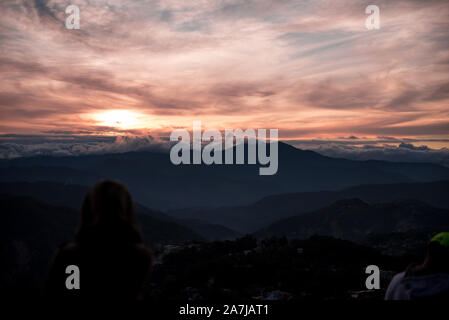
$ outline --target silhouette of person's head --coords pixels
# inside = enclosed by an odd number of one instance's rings
[[[449,238],[449,233],[445,232],[437,235],[428,243],[425,258],[422,264],[418,265],[412,265],[409,269],[407,275],[423,275],[430,274],[449,273],[449,246],[446,242]]]
[[[449,233],[445,232],[437,235],[430,241],[428,245],[426,257],[424,262],[424,266],[433,273],[449,273],[449,245],[446,243],[449,239]]]
[[[126,187],[120,183],[109,180],[105,180],[98,183],[88,190],[82,206],[80,224],[75,236],[75,242],[63,246],[57,253],[49,274],[47,285],[49,295],[59,298],[81,297],[91,299],[142,299],[152,266],[152,258],[150,250],[145,247],[137,224],[132,197]],[[65,283],[67,277],[66,268],[71,265],[79,266],[81,283],[79,290],[67,290]]]
[[[109,241],[121,241],[139,243],[143,241],[137,224],[132,197],[126,187],[122,184],[118,182],[109,180],[104,180],[91,187],[86,195],[82,206],[80,226],[75,239],[80,242]]]

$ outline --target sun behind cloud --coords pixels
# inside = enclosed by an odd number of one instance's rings
[[[134,111],[128,110],[109,110],[101,112],[92,114],[91,119],[95,121],[96,125],[103,126],[112,127],[122,129],[138,129],[148,127],[148,116]]]

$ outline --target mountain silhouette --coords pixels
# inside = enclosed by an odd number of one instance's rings
[[[44,181],[56,181],[61,182],[67,185],[73,184],[82,185],[92,185],[97,181],[104,178],[104,176],[67,167],[57,166],[13,166],[9,167],[0,167],[0,181],[4,182],[21,181],[25,182]]]
[[[331,205],[315,211],[280,220],[256,232],[257,237],[285,236],[292,238],[304,239],[314,235],[320,235],[355,241],[362,241],[367,235],[396,232],[403,232],[431,228],[435,229],[444,226],[449,226],[449,210],[436,208],[419,201],[398,201],[390,203],[375,204],[371,205],[359,199],[344,199],[336,202]]]
[[[189,219],[177,219],[176,221],[183,225],[187,226],[190,229],[196,232],[205,239],[210,241],[223,240],[229,240],[237,238],[242,235],[242,234],[227,227],[218,224],[210,223],[201,220]]]
[[[42,235],[54,238],[53,246],[72,239],[79,220],[79,211],[67,206],[60,206],[52,205],[32,197],[0,194],[0,209],[2,217],[2,237],[8,240],[28,240]],[[180,243],[192,240],[202,240],[201,236],[187,228],[176,223],[169,218],[165,219],[156,218],[155,215],[145,214],[145,210],[151,211],[150,209],[144,208],[140,210],[136,210],[139,224],[145,239],[148,244],[161,243]]]
[[[146,206],[155,209],[177,209],[189,207],[220,206],[233,206],[248,205],[268,195],[296,192],[306,192],[326,190],[337,190],[351,186],[366,184],[378,184],[426,182],[449,179],[449,169],[440,165],[424,163],[398,163],[383,161],[355,161],[324,156],[312,151],[301,150],[284,143],[279,143],[279,168],[277,174],[272,176],[259,176],[259,164],[251,165],[173,165],[170,161],[168,153],[162,153],[145,151],[116,154],[104,154],[73,156],[45,156],[0,160],[1,181],[53,181],[89,185],[98,178],[105,177],[121,181],[127,185],[136,200]]]
[[[351,187],[337,191],[329,191],[290,193],[268,196],[248,206],[226,206],[213,208],[190,208],[168,211],[169,215],[179,218],[188,218],[217,223],[242,233],[253,232],[278,220],[303,213],[317,210],[342,199],[353,198],[358,198],[370,204],[400,200],[418,200],[440,208],[449,209],[449,181],[439,181],[435,182],[364,185]]]
[[[6,194],[18,196],[29,196],[55,206],[66,206],[74,209],[79,210],[85,195],[89,187],[71,184],[67,185],[59,182],[6,182],[0,183],[0,194]],[[135,203],[135,209],[138,216],[147,216],[155,219],[159,225],[162,222],[169,222],[172,227],[176,225],[176,229],[182,226],[193,231],[202,238],[209,240],[220,240],[229,239],[237,237],[239,233],[225,227],[208,222],[190,219],[176,219],[160,211],[148,208],[139,203]],[[175,228],[164,228],[172,234],[167,236],[167,240],[174,240],[178,237],[170,230]],[[179,230],[181,235],[186,233],[185,230]],[[196,237],[187,237],[188,241]]]

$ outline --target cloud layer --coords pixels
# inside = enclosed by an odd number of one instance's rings
[[[405,139],[399,139],[391,137],[379,137],[372,139],[360,138],[352,136],[345,138],[318,140],[300,140],[288,141],[295,146],[304,149],[312,150],[327,156],[355,160],[382,160],[398,162],[422,162],[437,163],[449,167],[449,148],[445,147],[441,148],[435,146],[448,144],[448,139],[431,139],[427,140]]]
[[[134,151],[145,151],[168,152],[169,144],[150,135],[142,136],[119,136],[115,137],[109,136],[83,136],[59,135],[55,136],[37,135],[2,135],[0,138],[0,159],[11,159],[20,157],[43,156],[74,156],[90,154],[120,153]]]
[[[449,6],[446,0],[419,1],[415,0],[377,1],[381,16],[381,30],[370,31],[365,28],[365,8],[371,1],[209,0],[205,1],[159,0],[58,1],[52,0],[18,1],[7,0],[0,3],[2,18],[0,22],[0,76],[0,133],[33,134],[69,131],[95,134],[141,134],[165,132],[178,127],[191,127],[193,120],[200,120],[209,127],[224,128],[279,128],[281,138],[294,139],[309,137],[336,137],[344,135],[414,137],[449,137]],[[93,115],[112,109],[131,110],[145,117],[145,125],[138,128],[123,128],[99,126]],[[79,5],[81,13],[81,30],[65,29],[65,7],[70,4]]]
[[[20,157],[43,156],[74,156],[92,154],[119,153],[134,151],[149,151],[167,153],[173,143],[168,141],[168,137],[156,138],[151,135],[131,136],[117,136],[73,135],[73,132],[53,132],[48,135],[0,135],[0,159],[11,159]],[[289,140],[288,143],[301,149],[312,150],[326,156],[356,160],[383,160],[399,162],[423,162],[436,163],[449,167],[449,148],[433,148],[428,146],[438,145],[449,142],[445,139],[418,140],[412,139],[399,139],[392,137],[379,137],[372,139],[351,136],[323,140],[315,139]]]

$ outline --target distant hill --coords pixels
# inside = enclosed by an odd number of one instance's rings
[[[399,200],[417,200],[422,201],[437,207],[449,209],[449,180],[443,180],[445,181],[386,184],[363,185],[346,188],[338,191],[329,191],[294,193],[290,193],[277,195],[273,195],[265,197],[254,204],[256,210],[262,209],[266,210],[268,209],[286,212],[286,214],[291,214],[313,210],[332,203],[338,200],[348,198],[358,198],[369,203],[388,202]]]
[[[26,196],[33,197],[49,204],[56,206],[67,206],[77,210],[80,209],[85,195],[89,187],[75,184],[66,184],[58,182],[46,181],[30,182],[20,181],[18,182],[0,182],[0,194],[8,194],[18,196]]]
[[[30,196],[50,204],[58,206],[68,206],[75,209],[80,209],[85,196],[88,190],[87,186],[72,184],[65,184],[57,182],[45,181],[40,181],[36,182],[0,182],[0,194],[6,194],[22,196]],[[135,203],[136,213],[153,217],[162,220],[175,222],[172,218],[161,212],[147,208],[139,203]]]
[[[89,187],[79,185],[67,184],[56,182],[42,182],[6,182],[0,183],[0,194],[7,194],[19,196],[29,196],[55,206],[67,206],[77,210],[81,207],[84,197]],[[195,232],[203,238],[207,240],[220,240],[238,237],[239,233],[225,227],[201,221],[187,220],[177,220],[160,211],[150,209],[144,206],[139,203],[135,203],[136,213],[140,216],[148,216],[157,219],[157,226],[162,221],[169,222],[173,225],[183,226]],[[177,239],[176,234],[167,235],[167,240]],[[186,231],[180,230],[181,235]]]
[[[443,226],[449,226],[449,210],[435,208],[418,201],[400,201],[389,203],[371,205],[358,199],[347,199],[338,201],[331,205],[315,211],[280,220],[256,232],[256,236],[262,238],[273,236],[285,236],[292,238],[305,239],[313,235],[320,235],[355,241],[360,241],[370,234],[377,234],[397,232],[405,232],[410,230],[437,229]]]
[[[170,161],[168,153],[146,152],[131,152],[119,154],[110,154],[54,157],[48,156],[0,160],[1,181],[52,181],[90,185],[93,181],[103,177],[117,179],[127,184],[136,200],[146,206],[156,209],[177,209],[189,207],[234,206],[248,205],[268,195],[295,192],[308,192],[326,190],[336,190],[362,184],[378,184],[426,182],[449,179],[449,168],[435,164],[419,163],[396,163],[384,161],[356,161],[326,157],[312,151],[304,151],[283,143],[279,143],[279,165],[278,174],[271,176],[259,176],[259,165],[185,165],[175,166]]]
[[[210,241],[225,240],[229,240],[237,238],[243,235],[231,229],[218,224],[214,224],[205,222],[200,220],[190,219],[177,219],[176,221],[183,225],[187,226],[187,227],[196,232],[200,235],[205,239]]]
[[[313,211],[329,205],[339,200],[349,198],[358,198],[370,204],[400,200],[418,200],[427,203],[432,206],[449,209],[449,181],[438,181],[436,182],[364,185],[347,188],[339,191],[328,191],[293,193],[268,196],[248,206],[232,206],[213,208],[189,208],[169,211],[168,214],[177,218],[194,219],[217,223],[243,233],[248,232],[253,232],[278,220],[302,213]]]
[[[80,185],[90,185],[103,178],[104,176],[67,167],[57,166],[36,166],[22,166],[0,167],[0,182],[7,182],[18,181],[25,182],[48,181],[55,181],[63,183],[67,185],[73,184]]]
[[[51,205],[32,197],[4,195],[0,195],[0,204],[2,236],[7,240],[16,241],[25,241],[42,236],[49,237],[54,240],[53,246],[72,239],[79,220],[79,211],[69,207]],[[202,238],[196,233],[187,228],[172,221],[155,218],[156,217],[138,212],[137,215],[140,227],[148,244],[161,243],[179,243],[191,240],[201,240]]]
[[[0,268],[0,287],[2,292],[6,287],[10,295],[21,296],[19,292],[12,292],[11,290],[23,289],[22,295],[37,295],[45,279],[47,270],[53,256],[59,245],[72,241],[78,221],[78,213],[73,208],[51,206],[30,197],[20,197],[0,195],[0,245],[0,258],[2,262],[2,268]]]

